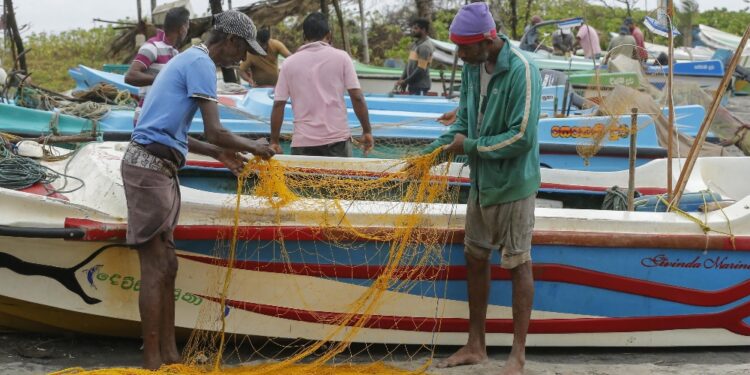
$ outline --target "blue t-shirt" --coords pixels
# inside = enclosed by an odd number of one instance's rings
[[[217,101],[216,68],[205,47],[201,45],[191,48],[173,58],[160,72],[156,78],[143,105],[142,111],[135,128],[132,133],[131,140],[143,145],[157,143],[174,148],[186,156],[188,149],[188,131],[198,108],[196,98],[212,100]]]

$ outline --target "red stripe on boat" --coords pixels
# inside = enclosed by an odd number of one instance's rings
[[[682,329],[696,329],[723,328],[741,335],[750,335],[750,327],[741,321],[750,314],[750,301],[731,310],[720,313],[646,317],[554,319],[532,319],[528,332],[534,334],[557,334],[658,331]],[[316,311],[298,309],[233,300],[226,300],[226,306],[246,311],[288,320],[311,323],[353,326],[360,320],[364,321],[363,328],[369,328],[408,331],[429,332],[468,332],[469,319],[395,316],[377,315],[365,316],[356,314],[346,321],[347,314],[330,312]],[[486,333],[513,333],[512,319],[486,319]],[[200,296],[214,302],[220,302],[219,298]]]
[[[696,306],[722,306],[746,297],[750,294],[750,280],[721,290],[707,291],[676,286],[569,266],[552,264],[533,264],[534,281],[561,282],[609,290]],[[355,266],[322,264],[243,261],[235,261],[234,268],[245,270],[328,278],[375,279],[383,272],[384,267],[371,265]],[[399,280],[466,280],[467,270],[465,266],[423,266],[421,267],[398,267],[393,278]],[[182,258],[203,263],[226,267],[229,263],[224,259],[184,254],[177,254]],[[491,279],[496,281],[501,280],[510,280],[510,272],[494,264],[491,269]]]
[[[550,245],[592,247],[631,249],[646,248],[713,250],[727,250],[750,251],[750,236],[736,236],[732,238],[724,235],[677,234],[620,233],[534,230],[533,245]],[[372,241],[366,236],[362,236],[342,228],[326,228],[307,226],[241,226],[238,230],[238,239],[247,241],[252,240],[269,241],[282,239],[304,241]],[[107,241],[124,240],[126,232],[126,224],[115,224],[75,218],[65,218],[65,228],[78,228],[84,230],[85,236],[80,240],[91,241]],[[175,230],[175,240],[212,240],[227,239],[232,236],[233,226],[201,225],[178,225]],[[443,229],[435,228],[430,230],[416,230],[421,233],[443,236],[445,244],[463,244],[464,229]],[[359,232],[368,235],[386,235],[398,229],[389,227],[354,228]]]

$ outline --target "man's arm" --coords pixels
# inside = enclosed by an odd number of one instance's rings
[[[282,101],[275,101],[272,108],[271,119],[271,125],[270,144],[272,149],[277,153],[281,153],[280,140],[280,132],[283,122],[286,103],[286,100]]]
[[[511,86],[513,91],[507,96],[511,98],[508,105],[509,109],[506,119],[509,125],[509,129],[502,133],[491,136],[485,136],[474,139],[466,139],[463,143],[464,153],[469,154],[475,154],[484,159],[509,159],[530,151],[535,145],[540,111],[541,89],[541,79],[535,68],[527,65],[527,67],[510,72],[512,81]]]
[[[268,148],[267,144],[254,140],[247,139],[236,135],[229,131],[220,124],[218,106],[214,100],[195,98],[201,111],[204,124],[204,133],[207,142],[222,149],[232,152],[249,152],[261,157],[266,158],[273,156],[273,152]],[[199,144],[199,152],[211,152],[211,149],[203,148]]]
[[[251,68],[252,68],[251,59],[251,54],[248,53],[243,61],[240,65],[239,70],[241,78],[248,82],[253,86],[255,86],[254,80],[253,80]]]
[[[369,121],[369,113],[365,99],[361,89],[349,89],[348,91],[352,104],[353,109],[360,123],[362,130],[362,137],[361,141],[364,153],[367,155],[374,145],[374,140],[372,136],[372,132],[371,125]]]
[[[148,86],[152,85],[156,77],[156,76],[147,72],[147,68],[144,64],[139,61],[134,61],[130,66],[124,78],[124,82],[137,87]]]
[[[435,150],[435,149],[452,143],[456,135],[460,134],[464,136],[468,136],[468,128],[467,105],[466,99],[468,93],[467,84],[462,84],[460,87],[460,99],[454,122],[443,134],[430,144],[420,151],[423,154],[427,154]],[[466,68],[462,72],[461,82],[468,82],[468,74]]]
[[[286,58],[287,56],[288,58],[291,54],[291,53],[288,49],[281,41],[277,41],[278,43],[278,50],[279,54]]]

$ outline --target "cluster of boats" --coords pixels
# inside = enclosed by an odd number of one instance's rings
[[[546,346],[717,346],[750,344],[750,189],[739,176],[750,174],[750,158],[739,156],[703,157],[696,161],[677,211],[666,212],[663,202],[668,174],[664,136],[666,109],[655,103],[638,114],[606,112],[607,95],[623,92],[641,95],[637,75],[591,71],[591,65],[560,82],[553,79],[543,90],[539,136],[542,172],[533,242],[536,294],[528,344]],[[365,343],[463,345],[468,319],[463,241],[469,170],[459,161],[434,167],[435,178],[447,178],[459,201],[426,204],[401,200],[398,194],[410,182],[402,171],[402,159],[446,130],[434,119],[458,106],[454,98],[366,94],[377,147],[374,158],[323,158],[280,155],[274,157],[292,173],[331,179],[396,177],[392,193],[339,201],[334,190],[315,195],[303,189],[297,192],[299,199],[275,211],[265,198],[246,194],[240,202],[241,221],[232,283],[227,293],[226,330],[232,334],[314,340],[325,338],[353,301],[377,280],[389,258],[389,244],[375,241],[365,233],[395,233],[402,224],[401,214],[419,205],[420,226],[445,239],[433,264],[402,264],[409,272],[398,273],[411,288],[391,288],[353,341]],[[0,326],[22,330],[65,331],[136,337],[140,334],[138,309],[139,265],[137,254],[124,245],[127,213],[119,165],[133,126],[133,110],[115,108],[95,121],[44,110],[24,108],[12,102],[0,104],[0,132],[22,136],[92,134],[100,141],[81,145],[67,158],[39,162],[56,179],[17,190],[0,188],[0,200],[5,213],[0,218]],[[175,293],[178,327],[184,334],[195,328],[200,315],[221,305],[213,287],[229,265],[217,252],[235,227],[226,212],[236,193],[236,178],[219,163],[189,153],[186,167],[179,171],[183,207],[175,236],[180,264]],[[252,138],[268,135],[273,90],[260,88],[222,96],[221,121],[229,130]],[[512,336],[510,275],[494,261],[487,323],[488,345],[510,345]],[[633,212],[601,208],[629,179],[630,128],[637,125],[635,184],[638,195]],[[676,106],[675,127],[686,140],[698,133],[707,111],[702,105]],[[104,82],[131,91],[119,75],[81,66],[70,70],[80,89]],[[599,98],[586,98],[575,82],[590,89],[592,80],[601,87]],[[293,111],[287,109],[282,134],[292,133]],[[345,208],[345,217],[330,218],[333,202]],[[202,119],[196,116],[190,132],[203,133]],[[676,158],[672,178],[677,181],[684,159]],[[349,108],[352,133],[358,132],[357,120]],[[345,225],[357,229],[343,236],[337,229]],[[588,147],[596,150],[586,159],[579,154]]]

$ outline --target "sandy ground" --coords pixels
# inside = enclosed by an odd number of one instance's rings
[[[701,375],[711,374],[734,375],[750,374],[750,347],[737,348],[627,349],[529,348],[526,375],[609,375],[660,374]],[[104,367],[138,366],[141,358],[140,340],[91,337],[68,335],[44,335],[13,333],[0,334],[0,375],[19,375],[42,374],[67,368],[80,366],[89,369]],[[448,369],[429,369],[430,374],[458,375],[469,374],[497,374],[508,353],[508,348],[495,348],[490,351],[490,360],[484,364]],[[427,360],[426,354],[409,361],[397,361],[389,363],[404,368],[417,368]],[[447,357],[457,348],[445,347],[437,350],[435,354],[436,360]],[[386,352],[384,348],[372,347],[369,351],[373,357]],[[393,353],[398,357],[405,357],[408,351],[404,350]],[[369,357],[356,358],[357,361],[366,361]]]
[[[632,375],[643,374],[718,375],[750,375],[750,347],[734,348],[705,348],[646,349],[530,348],[527,357],[527,375]],[[89,369],[105,367],[133,367],[141,364],[140,340],[106,338],[71,335],[43,335],[22,333],[0,332],[0,375],[19,375],[42,374],[78,366]],[[507,348],[491,349],[489,361],[485,364],[449,369],[430,369],[428,373],[449,375],[470,374],[497,374],[509,352]],[[729,109],[744,121],[750,124],[750,97],[731,98]],[[396,361],[390,363],[403,368],[417,368],[427,360],[427,356],[418,356],[411,361]],[[437,348],[435,355],[436,360],[449,356],[456,348]],[[365,362],[369,357],[355,359]],[[377,347],[374,354],[377,358]],[[407,355],[405,350],[401,356]]]

